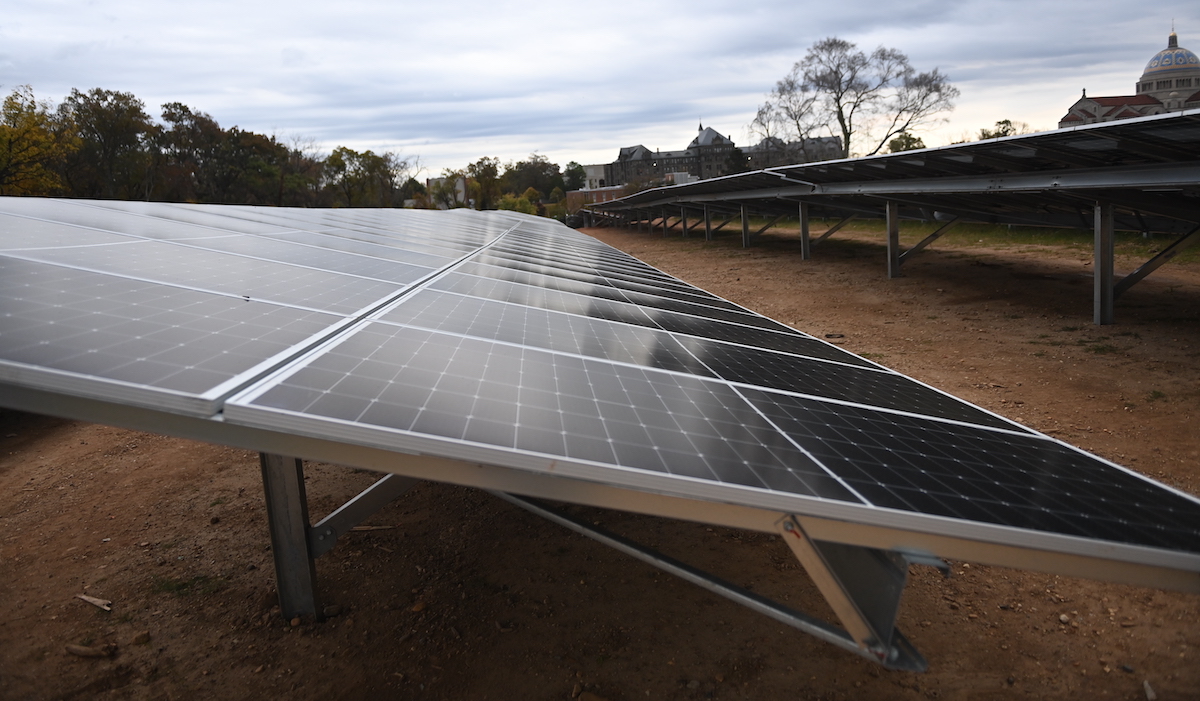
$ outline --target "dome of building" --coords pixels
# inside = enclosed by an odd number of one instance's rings
[[[1172,31],[1169,36],[1167,48],[1155,54],[1150,60],[1136,86],[1137,96],[1148,96],[1160,101],[1166,110],[1185,109],[1196,100],[1195,96],[1200,94],[1200,57],[1195,53],[1178,45],[1177,35]]]
[[[1200,69],[1200,58],[1193,52],[1178,45],[1177,35],[1173,32],[1169,36],[1168,47],[1154,55],[1147,64],[1142,79],[1145,80],[1153,78],[1172,72],[1191,69],[1196,70]]]

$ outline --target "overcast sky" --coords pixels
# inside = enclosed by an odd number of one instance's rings
[[[1147,3],[1130,0],[921,0],[802,2],[795,0],[618,0],[609,2],[460,0],[449,2],[202,0],[171,2],[143,0],[5,0],[0,17],[0,91],[30,83],[38,97],[58,102],[73,89],[103,88],[134,93],[157,119],[163,102],[178,101],[212,115],[222,126],[313,139],[326,151],[338,145],[418,156],[428,176],[488,156],[515,161],[537,151],[559,164],[614,161],[620,147],[641,143],[652,149],[681,150],[694,137],[699,121],[748,145],[747,125],[766,94],[816,40],[835,35],[869,50],[882,44],[906,52],[917,70],[941,69],[963,93],[947,124],[921,135],[929,146],[949,143],[1005,117],[1050,129],[1085,87],[1092,95],[1130,95],[1146,63],[1167,41],[1173,19],[1182,45],[1200,53],[1200,1]]]

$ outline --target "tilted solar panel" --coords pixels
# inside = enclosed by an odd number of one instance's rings
[[[219,421],[220,427],[244,427],[392,451],[397,455],[431,455],[682,498],[932,533],[966,532],[992,543],[1030,544],[1046,551],[1075,552],[1200,573],[1200,501],[705,292],[554,222],[509,213],[284,209],[0,198],[0,384],[74,397],[86,397]]]

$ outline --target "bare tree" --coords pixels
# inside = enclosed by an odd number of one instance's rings
[[[770,153],[770,160],[774,162],[777,151],[783,162],[814,160],[817,154],[809,152],[809,142],[827,126],[828,121],[820,109],[820,96],[805,83],[798,63],[788,75],[779,81],[765,103],[760,107],[750,126],[751,131],[760,137],[760,142]]]
[[[938,69],[919,74],[912,68],[906,55],[895,49],[880,47],[868,55],[851,42],[831,36],[814,44],[785,78],[778,82],[759,114],[765,114],[777,125],[785,125],[789,136],[802,140],[810,138],[815,131],[824,128],[841,137],[843,158],[855,152],[874,156],[895,136],[941,121],[940,114],[952,109],[959,92]],[[865,142],[866,146],[858,149],[858,142]]]

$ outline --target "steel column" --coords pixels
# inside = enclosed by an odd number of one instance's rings
[[[807,202],[800,202],[799,207],[800,233],[801,239],[801,256],[802,260],[811,260],[811,244],[809,220],[809,206]]]
[[[320,611],[316,588],[315,564],[309,541],[309,521],[306,495],[304,485],[303,464],[301,460],[274,454],[260,453],[260,458],[280,606],[283,617],[289,619],[299,616],[319,617]]]
[[[680,206],[680,213],[682,224],[682,236],[686,238],[689,234],[688,229],[688,222],[687,211],[686,207]]]
[[[743,248],[748,248],[751,244],[751,238],[749,226],[749,214],[746,206],[742,205],[740,208],[742,236],[742,244]]]
[[[890,199],[886,205],[887,246],[888,262],[887,268],[888,278],[896,278],[900,276],[900,259],[901,255],[899,237],[899,203]]]
[[[703,208],[703,213],[705,229],[705,241],[713,241],[713,233],[711,211],[707,203]]]
[[[1094,233],[1095,241],[1093,266],[1094,270],[1094,323],[1098,325],[1114,324],[1114,230],[1113,207],[1110,202],[1097,202],[1094,209]]]

